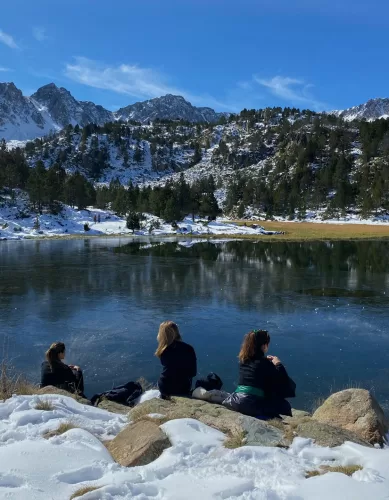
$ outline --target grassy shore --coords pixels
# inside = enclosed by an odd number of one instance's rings
[[[23,239],[31,240],[58,240],[106,238],[116,238],[131,239],[135,240],[151,238],[156,239],[175,239],[179,238],[212,239],[236,239],[270,241],[313,241],[342,240],[369,239],[389,239],[389,224],[385,225],[376,225],[345,223],[334,224],[328,223],[292,222],[266,221],[254,221],[237,220],[231,221],[239,225],[245,225],[250,226],[254,224],[264,227],[267,231],[281,231],[285,233],[280,235],[246,234],[218,234],[176,235],[172,234],[168,235],[150,235],[138,236],[130,233],[104,234],[91,235],[87,233],[52,235],[28,236]]]
[[[272,231],[282,231],[286,233],[282,235],[255,235],[254,239],[281,241],[285,240],[290,241],[329,240],[343,240],[366,239],[389,239],[389,225],[348,224],[348,223],[341,224],[298,222],[259,221],[234,221],[240,225],[246,224],[248,226],[255,224],[262,226],[267,230]],[[251,238],[251,235],[247,235],[243,238]]]

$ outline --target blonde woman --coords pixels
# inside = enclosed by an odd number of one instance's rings
[[[76,392],[83,394],[84,390],[84,384],[82,371],[78,366],[72,365],[68,365],[64,363],[66,349],[64,342],[54,342],[45,353],[46,359],[42,364],[41,369],[41,387],[43,387],[51,385],[68,391],[73,393]]]
[[[186,396],[190,396],[192,387],[192,378],[196,376],[197,372],[197,364],[196,355],[193,347],[188,344],[183,342],[177,325],[171,321],[164,321],[160,326],[157,338],[158,343],[158,347],[155,354],[160,360],[162,365],[162,372],[159,379],[158,384],[159,389],[163,398],[173,395]]]

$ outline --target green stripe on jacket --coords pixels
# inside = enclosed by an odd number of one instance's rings
[[[264,390],[250,386],[239,385],[235,391],[235,393],[241,393],[254,395],[259,397],[264,398],[265,396]]]

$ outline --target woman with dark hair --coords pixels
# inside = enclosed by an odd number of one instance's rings
[[[223,402],[226,407],[247,415],[263,419],[279,418],[282,414],[292,416],[290,403],[284,398],[295,397],[295,391],[296,385],[288,375],[285,368],[277,356],[266,356],[270,342],[270,334],[265,330],[254,330],[245,335],[239,355],[239,384],[235,392]]]
[[[54,342],[46,352],[46,361],[43,362],[41,366],[41,387],[49,386],[54,386],[72,393],[78,393],[83,395],[84,391],[83,371],[77,366],[73,365],[66,365],[63,361],[65,357],[65,344],[61,342]]]
[[[160,360],[163,368],[158,383],[158,387],[161,393],[162,398],[167,398],[172,395],[181,396],[190,396],[192,387],[192,378],[196,376],[197,372],[197,361],[195,352],[193,347],[183,341],[177,325],[171,321],[164,321],[160,326],[157,338],[158,343],[158,347],[155,354]]]

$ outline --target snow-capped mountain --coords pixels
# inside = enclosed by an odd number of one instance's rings
[[[53,83],[41,87],[36,93],[31,96],[32,102],[38,105],[39,109],[47,111],[55,123],[62,128],[70,124],[75,125],[77,124],[82,127],[90,123],[94,123],[98,125],[102,125],[114,119],[113,113],[100,106],[88,101],[78,101],[73,97],[69,91],[64,88],[59,88]]]
[[[382,118],[389,118],[389,98],[377,98],[368,100],[366,103],[341,111],[338,111],[334,113],[347,121],[360,120],[374,121],[374,120]]]
[[[213,109],[206,107],[195,107],[181,96],[177,96],[169,94],[168,95],[141,102],[136,103],[120,109],[115,113],[116,119],[125,121],[132,120],[144,123],[158,119],[170,119],[168,120],[182,119],[191,122],[205,122],[210,123],[218,121],[221,117],[227,115],[224,113],[216,113]]]
[[[48,113],[43,109],[39,109],[35,103],[30,98],[23,96],[21,91],[12,83],[0,83],[0,138],[7,140],[16,139],[21,140],[25,140],[43,136],[54,130],[60,130],[61,127],[57,125]]]
[[[82,127],[90,123],[99,125],[118,120],[126,121],[132,120],[144,123],[158,119],[181,119],[191,122],[204,122],[211,123],[216,121],[226,114],[216,112],[210,108],[193,106],[181,96],[168,95],[143,102],[139,102],[123,108],[114,113],[92,102],[76,100],[69,91],[52,83],[42,87],[30,97],[23,96],[22,92],[12,83],[0,83],[0,139],[11,140],[27,140],[44,136],[51,132],[56,132],[70,124]]]

